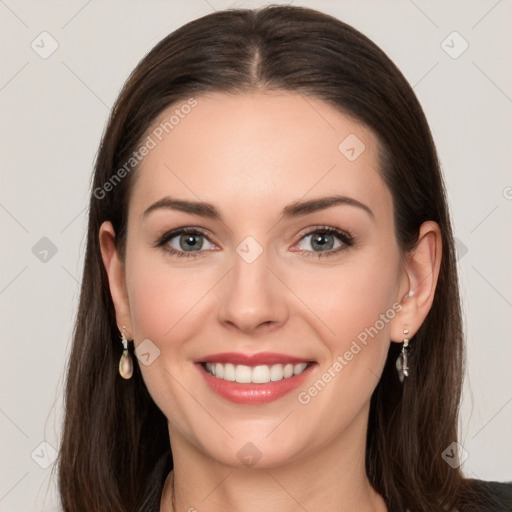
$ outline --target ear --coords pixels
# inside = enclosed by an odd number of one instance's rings
[[[441,232],[437,223],[433,221],[428,221],[421,224],[416,247],[405,256],[399,294],[397,301],[401,303],[402,308],[391,322],[390,329],[391,341],[402,342],[405,337],[412,338],[419,329],[426,317],[432,305],[440,269],[442,254],[442,245]],[[404,328],[410,331],[406,337],[403,332]]]
[[[132,339],[132,328],[130,316],[130,312],[125,277],[125,268],[116,246],[114,228],[110,222],[106,221],[100,226],[99,235],[99,239],[102,258],[108,277],[110,291],[116,314],[116,319],[120,332],[124,332],[127,339]],[[122,329],[124,325],[127,329]]]

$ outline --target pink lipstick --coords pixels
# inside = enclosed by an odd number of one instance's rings
[[[210,355],[195,361],[196,366],[212,391],[229,401],[240,404],[263,404],[277,400],[301,385],[311,372],[315,365],[314,361],[290,355],[264,352],[253,354],[231,353],[222,353]]]

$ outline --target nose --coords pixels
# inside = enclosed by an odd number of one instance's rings
[[[237,254],[234,259],[234,267],[228,274],[224,282],[218,313],[220,322],[228,328],[240,331],[247,334],[251,334],[267,332],[285,324],[289,314],[287,307],[286,288],[276,277],[277,273],[275,269],[270,270],[267,256],[264,251],[255,261],[249,263]]]

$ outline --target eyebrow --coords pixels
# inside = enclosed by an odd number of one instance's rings
[[[359,208],[363,210],[375,221],[375,216],[372,210],[365,204],[353,198],[337,195],[302,201],[296,201],[286,206],[282,211],[279,218],[281,220],[293,218],[309,214],[329,208],[338,205],[346,205]],[[196,215],[214,220],[222,221],[222,216],[215,206],[206,202],[183,200],[172,198],[167,196],[154,203],[145,210],[142,216],[143,218],[156,210],[163,209],[175,210]]]

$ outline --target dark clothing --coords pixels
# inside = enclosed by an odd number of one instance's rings
[[[460,512],[512,512],[512,482],[504,482],[486,481],[474,479],[469,479],[468,482],[475,491],[482,495],[482,503],[476,504],[478,505],[469,504],[460,509]]]

